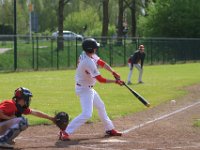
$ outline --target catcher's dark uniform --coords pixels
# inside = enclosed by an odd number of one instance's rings
[[[138,83],[143,83],[142,79],[143,69],[143,65],[145,57],[145,53],[140,51],[141,50],[137,50],[136,52],[135,50],[135,53],[129,57],[128,62],[128,63],[130,70],[128,77],[128,82],[126,83],[130,84],[131,82],[131,78],[133,70],[134,66],[135,67],[138,69],[139,73]]]

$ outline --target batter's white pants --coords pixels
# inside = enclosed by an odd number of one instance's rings
[[[98,114],[105,127],[105,131],[114,129],[114,126],[112,122],[107,115],[107,114],[104,103],[103,102],[98,94],[93,88],[76,86],[76,94],[80,97],[80,101],[82,109],[82,113],[72,120],[66,129],[66,133],[71,134],[82,125],[90,118],[92,117],[93,110],[93,106],[98,110]]]
[[[134,67],[136,67],[139,72],[138,82],[142,82],[143,69],[142,69],[140,64],[133,64],[133,66],[131,69],[131,65],[129,62],[128,66],[129,64],[130,71],[128,75],[128,82],[131,82],[131,78],[133,71]]]

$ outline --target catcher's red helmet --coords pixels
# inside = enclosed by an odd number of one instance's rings
[[[13,99],[16,101],[19,99],[24,99],[25,103],[25,107],[24,105],[25,108],[29,107],[31,99],[32,95],[33,96],[29,89],[22,87],[20,87],[15,90]]]
[[[88,38],[84,40],[82,44],[82,47],[84,51],[89,53],[93,53],[95,48],[98,48],[100,46],[100,42],[99,44],[95,39],[91,38]]]

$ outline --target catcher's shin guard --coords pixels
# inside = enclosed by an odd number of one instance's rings
[[[22,117],[19,118],[23,119],[19,122],[19,127],[20,131],[23,131],[28,128],[28,120],[26,118]]]
[[[19,119],[19,122],[10,127],[5,133],[5,134],[0,136],[0,141],[1,143],[5,142],[7,143],[11,143],[13,139],[17,137],[20,133],[21,131],[25,130],[28,126],[27,120],[23,117],[21,117],[16,119]]]
[[[9,144],[5,142],[0,142],[0,150],[1,148],[6,149],[13,149],[14,148],[13,145]]]

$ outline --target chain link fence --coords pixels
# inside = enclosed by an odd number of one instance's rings
[[[14,49],[14,36],[6,36],[0,35],[0,71],[31,70],[52,70],[59,69],[76,68],[77,62],[79,56],[82,51],[81,40],[77,39],[71,39],[58,41],[48,36],[31,36],[33,37],[19,35],[17,38],[17,47],[18,48]],[[196,61],[200,60],[200,39],[194,38],[136,38],[124,37],[120,38],[114,37],[95,37],[96,40],[101,43],[101,46],[97,52],[100,57],[112,66],[123,66],[127,65],[127,60],[131,56],[141,43],[145,46],[146,59],[145,57],[145,64],[162,64],[169,63],[173,64],[178,63],[184,63],[190,61]],[[63,46],[62,48],[58,48],[58,42],[62,42]]]

